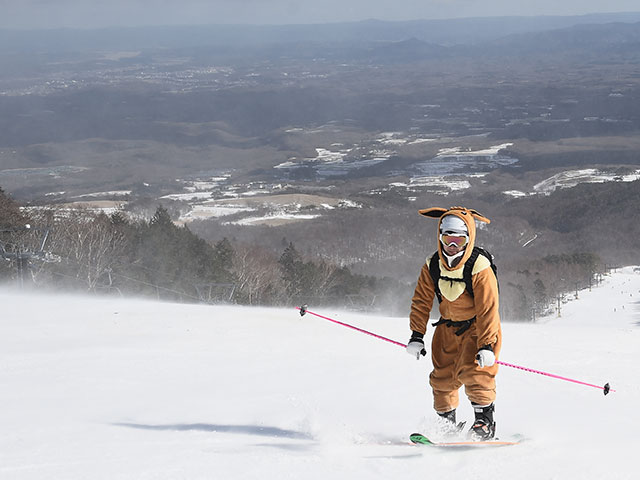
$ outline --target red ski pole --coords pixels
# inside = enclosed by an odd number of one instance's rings
[[[604,395],[606,395],[610,392],[615,392],[615,390],[611,389],[609,383],[607,383],[603,386],[599,386],[573,379],[521,366],[499,361],[496,361],[497,364],[508,367],[518,369],[524,371],[579,384],[596,388],[603,390]],[[406,348],[407,345],[352,325],[309,311],[306,304],[300,307],[296,307],[299,311],[301,316],[303,316],[307,313],[323,319],[349,328],[399,346]],[[427,354],[423,349],[423,355]]]

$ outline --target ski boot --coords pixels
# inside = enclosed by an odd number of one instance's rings
[[[449,437],[453,437],[459,434],[464,428],[466,422],[456,423],[456,410],[454,409],[448,412],[436,412],[439,417],[439,426],[441,431],[443,435]]]
[[[475,441],[484,441],[493,439],[495,435],[495,422],[493,416],[495,408],[493,403],[487,406],[482,406],[472,403],[475,415],[475,421],[469,432],[469,438]]]

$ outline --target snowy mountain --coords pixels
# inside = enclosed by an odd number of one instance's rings
[[[429,360],[413,361],[400,347],[308,315],[301,318],[295,309],[187,305],[83,297],[29,296],[0,289],[3,312],[0,324],[0,479],[298,479],[446,478],[475,479],[631,479],[637,476],[634,458],[638,445],[640,391],[637,362],[640,354],[640,271],[629,266],[610,275],[598,288],[578,292],[579,298],[561,306],[561,312],[533,324],[505,323],[501,360],[599,385],[609,382],[615,391],[605,396],[597,389],[504,367],[498,377],[497,425],[499,437],[519,433],[527,439],[515,447],[446,450],[409,445],[407,438],[414,431],[435,429],[428,379]],[[408,340],[408,320],[327,310],[319,313],[402,342]],[[470,421],[473,412],[464,402],[458,416]]]

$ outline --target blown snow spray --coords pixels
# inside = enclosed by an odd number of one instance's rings
[[[609,383],[607,383],[603,386],[596,385],[573,379],[521,366],[499,361],[496,361],[497,364],[508,367],[557,379],[599,389],[603,390],[605,396],[610,392],[615,392],[615,390],[611,389]],[[387,342],[406,348],[407,345],[377,334],[344,322],[341,322],[331,318],[309,311],[307,305],[304,305],[300,307],[296,307],[302,317],[307,313],[314,316],[357,331]],[[426,355],[426,351],[424,349],[421,354]]]

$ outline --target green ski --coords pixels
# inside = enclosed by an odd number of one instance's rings
[[[507,441],[497,439],[478,441],[468,440],[444,442],[436,442],[431,440],[425,435],[418,433],[412,433],[410,437],[411,442],[418,445],[424,445],[440,447],[471,447],[494,446],[500,446],[517,445],[521,441],[518,439]]]

